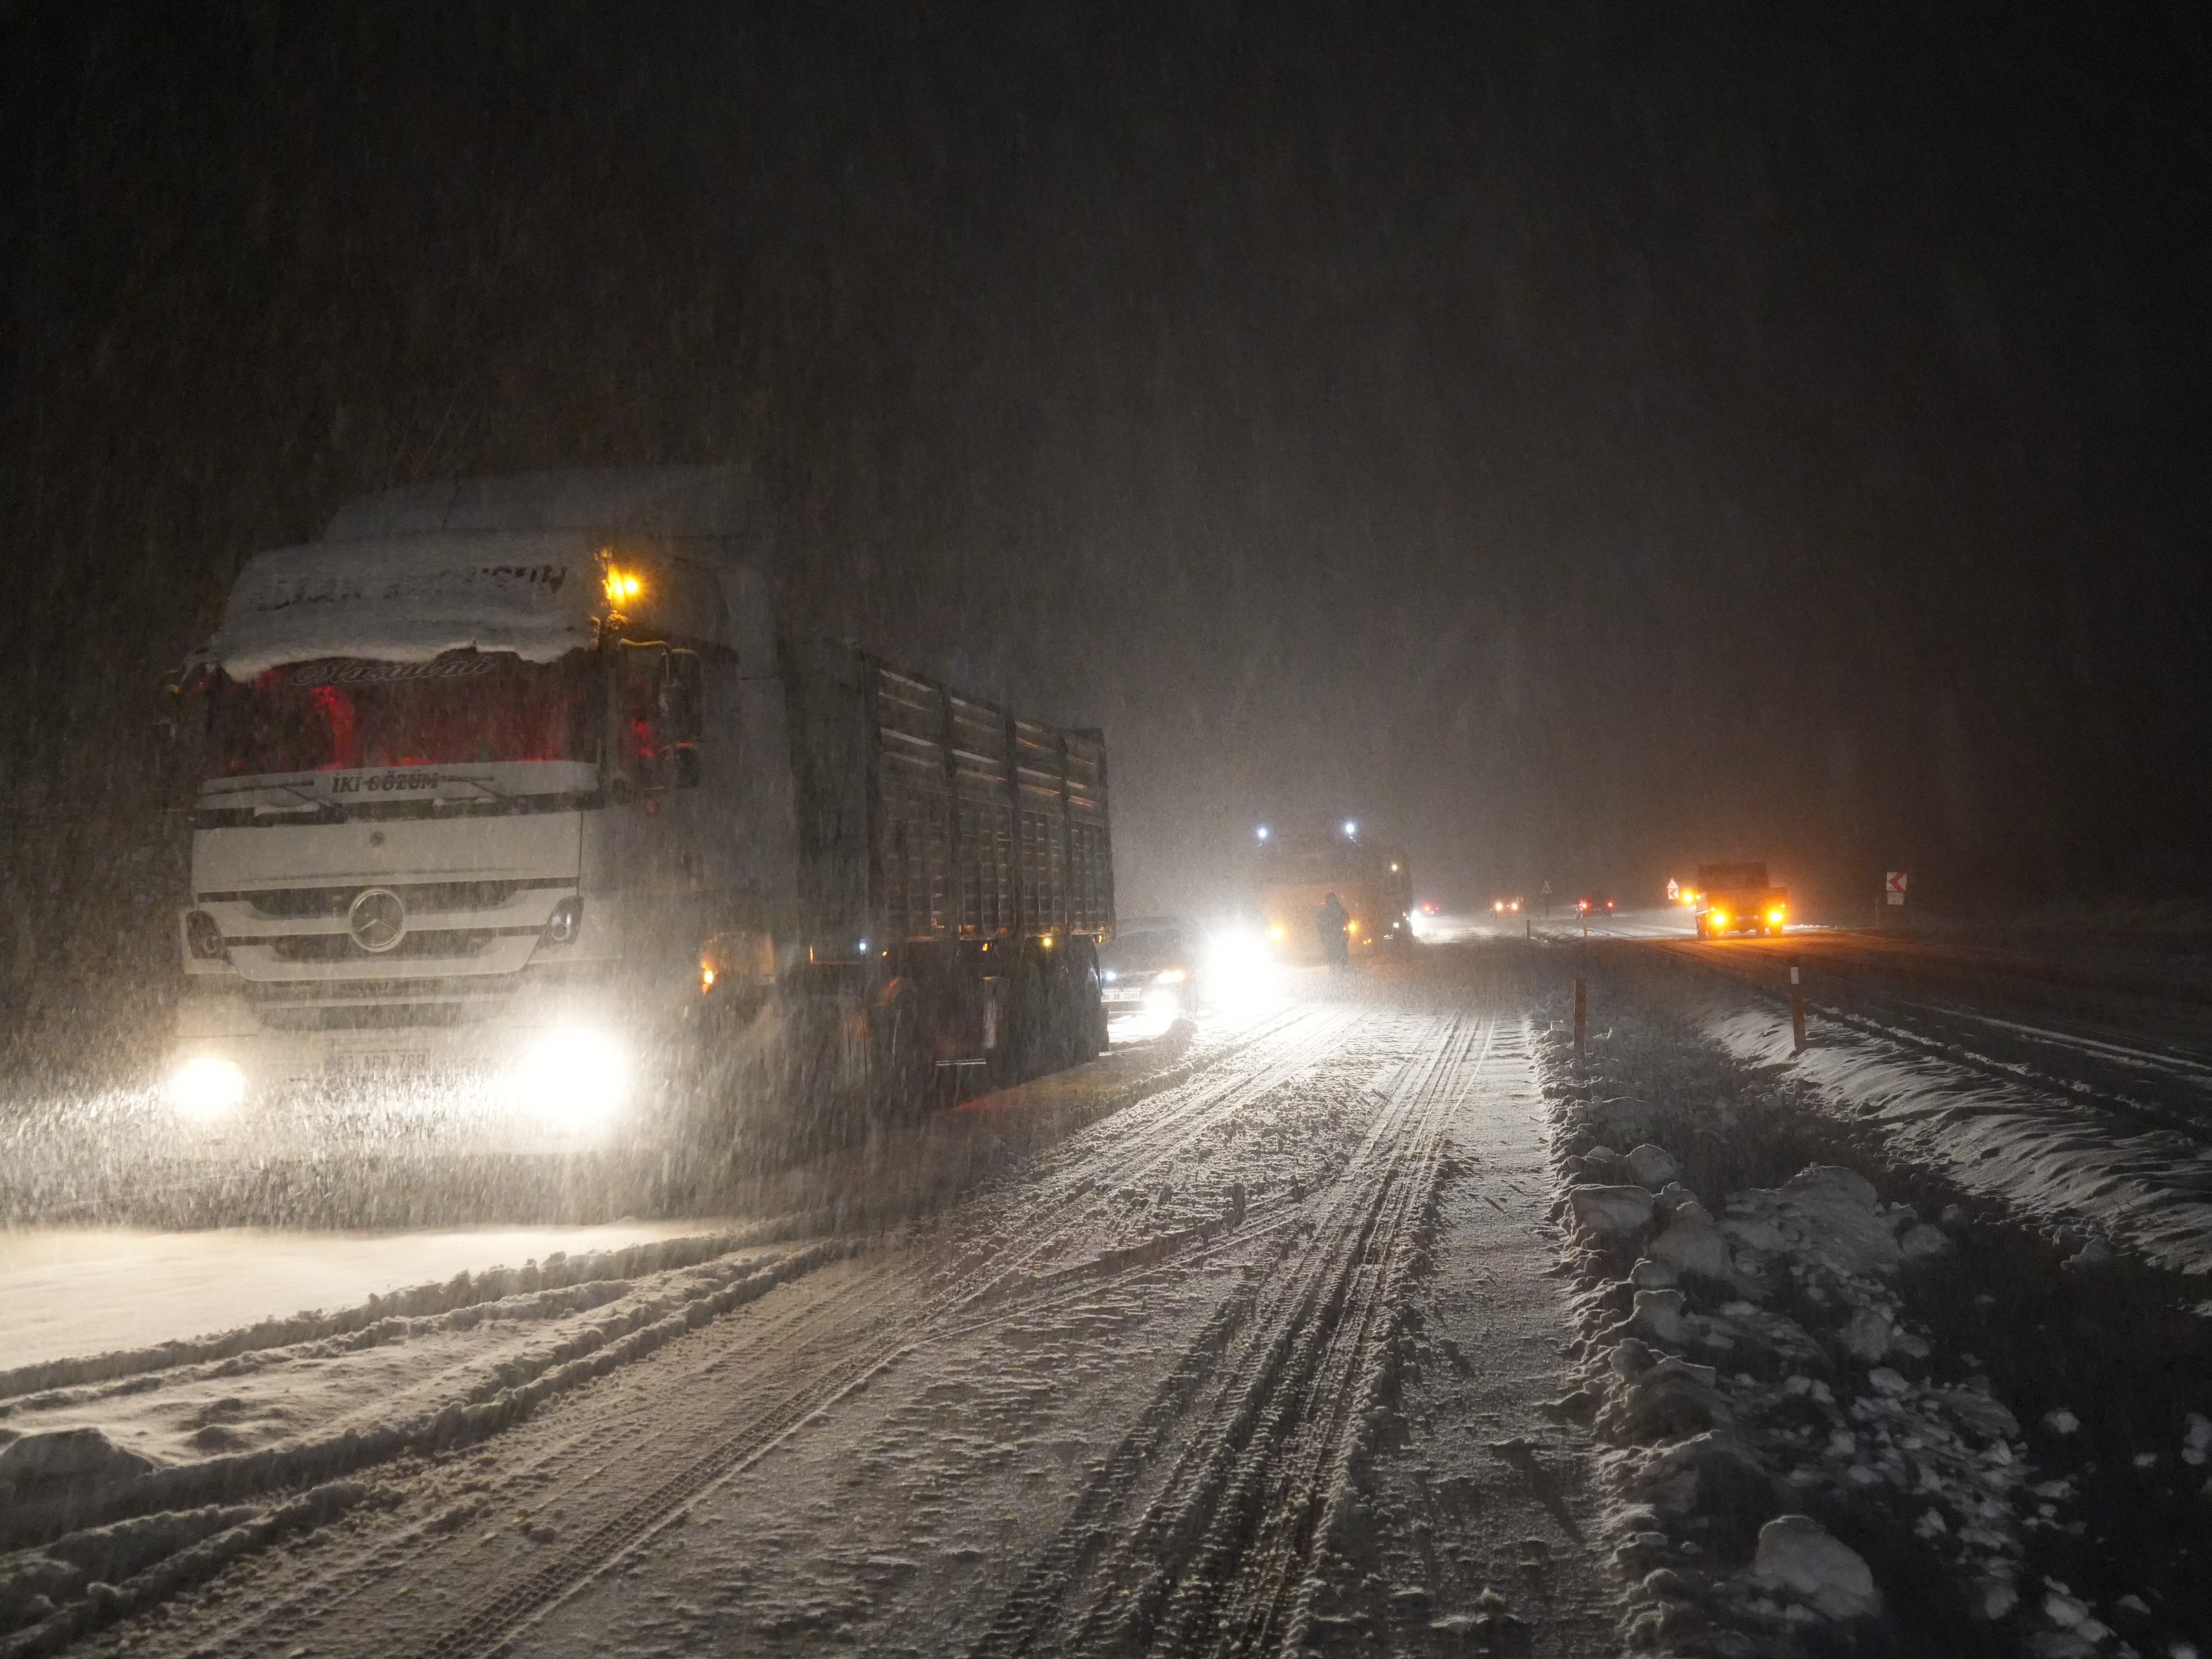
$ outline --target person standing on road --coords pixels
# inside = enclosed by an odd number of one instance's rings
[[[1350,920],[1349,914],[1334,892],[1330,892],[1316,915],[1316,926],[1323,957],[1333,971],[1348,967],[1347,927]]]

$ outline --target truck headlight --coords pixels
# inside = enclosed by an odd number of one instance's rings
[[[611,1034],[595,1029],[580,1028],[545,1033],[526,1047],[507,1075],[508,1103],[517,1110],[538,1117],[551,1127],[574,1133],[602,1127],[622,1106],[629,1090],[630,1068],[622,1044]]]
[[[167,1085],[171,1103],[179,1115],[191,1121],[204,1123],[219,1120],[235,1109],[244,1099],[246,1088],[245,1075],[236,1064],[219,1057],[202,1055],[185,1060],[171,1074]]]
[[[212,915],[202,908],[188,911],[184,919],[184,929],[186,949],[191,958],[204,961],[228,961],[228,952],[220,925]]]
[[[580,933],[582,903],[580,896],[571,896],[562,899],[553,910],[544,929],[543,937],[547,945],[562,945],[572,942]]]

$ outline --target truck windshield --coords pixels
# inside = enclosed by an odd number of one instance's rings
[[[211,763],[217,776],[247,776],[311,771],[515,761],[596,761],[598,750],[592,660],[580,650],[547,664],[527,662],[510,654],[465,651],[416,664],[341,659],[279,665],[243,683],[216,672],[209,689]]]

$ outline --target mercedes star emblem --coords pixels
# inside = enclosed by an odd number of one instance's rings
[[[383,888],[369,888],[361,892],[353,901],[348,911],[348,928],[354,941],[365,951],[376,953],[391,950],[400,943],[408,930],[404,906],[398,895]]]

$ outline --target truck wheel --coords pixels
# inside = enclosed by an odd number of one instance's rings
[[[1063,962],[1045,972],[1044,1020],[1040,1042],[1038,1074],[1054,1073],[1076,1063],[1080,1037],[1075,991],[1075,975]]]
[[[915,1115],[924,1108],[934,1078],[933,1059],[922,1025],[919,997],[909,989],[896,989],[871,1016],[871,1102],[877,1112],[888,1119]]]
[[[1091,954],[1086,976],[1087,982],[1086,1021],[1090,1040],[1089,1058],[1107,1053],[1109,1047],[1107,1014],[1103,998],[1102,984],[1095,950]]]
[[[1002,1086],[1021,1083],[1049,1068],[1051,1006],[1048,985],[1036,962],[1024,951],[1015,955],[1005,1002],[1006,1025],[1000,1035],[994,1074]]]
[[[1054,1024],[1060,1066],[1079,1065],[1094,1058],[1105,1048],[1104,1018],[1098,969],[1094,960],[1070,963],[1054,981],[1055,1007]]]

